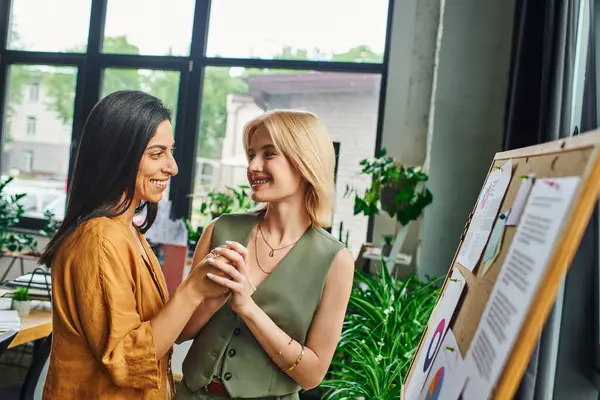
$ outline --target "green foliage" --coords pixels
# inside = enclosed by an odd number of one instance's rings
[[[215,217],[222,214],[226,214],[234,212],[241,212],[249,210],[255,206],[255,202],[251,199],[247,193],[247,190],[251,188],[246,185],[241,185],[236,188],[227,186],[225,191],[212,191],[208,193],[205,199],[201,203],[199,211],[201,215],[209,215]]]
[[[344,243],[346,247],[348,247],[349,237],[349,230],[344,230],[344,223],[342,220],[339,225],[339,227],[338,240],[342,243]]]
[[[440,291],[436,285],[440,278],[427,282],[422,282],[415,276],[410,276],[402,281],[392,278],[383,262],[381,274],[370,276],[357,272],[340,341],[327,378],[320,386],[328,390],[325,399],[338,400],[361,398],[383,400],[396,400],[400,398],[401,385],[405,377]]]
[[[42,229],[42,234],[48,238],[52,238],[56,234],[62,222],[54,218],[54,214],[49,210],[44,210],[44,226]]]
[[[182,219],[188,231],[188,241],[193,243],[197,243],[202,235],[202,231],[203,231],[202,227],[197,226],[199,227],[194,228],[190,219],[184,218]]]
[[[234,206],[234,211],[245,211],[249,210],[254,207],[255,207],[255,203],[248,194],[248,190],[250,190],[250,186],[246,185],[240,185],[236,188],[229,186],[225,186],[231,193],[235,201]]]
[[[43,82],[46,94],[51,100],[46,106],[51,110],[55,112],[63,124],[68,125],[72,124],[75,94],[76,73],[64,71],[56,71],[49,73],[42,73],[43,77]]]
[[[374,52],[371,48],[365,45],[361,45],[350,49],[348,51],[336,54],[333,55],[333,60],[340,62],[365,62],[380,63],[383,59],[383,55],[379,53]]]
[[[16,289],[12,292],[12,297],[14,301],[28,301],[30,300],[28,288],[24,287],[20,287]]]
[[[243,74],[235,76],[229,67],[207,67],[204,72],[203,93],[197,154],[205,158],[219,158],[221,151],[221,144],[226,132],[227,120],[227,95],[232,94],[248,94],[248,88],[245,78],[251,75],[269,73],[301,73],[309,71],[262,69],[245,69]],[[14,65],[11,69],[9,109],[8,117],[12,106],[22,103],[24,85],[29,85],[36,76],[42,78],[46,95],[51,99],[47,105],[48,109],[55,111],[62,122],[67,125],[72,124],[76,76],[74,72],[58,69],[54,72],[32,70],[27,67]],[[178,72],[154,70],[146,71],[124,68],[110,68],[105,71],[102,82],[102,96],[122,89],[142,90],[159,97],[172,111],[176,115],[180,76]],[[313,49],[311,53],[305,49],[296,49],[285,45],[275,59],[291,59],[295,60],[326,59],[330,58],[335,61],[360,62],[381,62],[382,55],[374,52],[367,46],[359,46],[342,53],[334,54],[330,57],[318,49]],[[140,49],[129,41],[125,35],[111,37],[105,37],[103,43],[103,52],[109,54],[119,54],[140,55]],[[11,43],[19,42],[18,33],[11,24]],[[72,52],[81,53],[87,50],[83,44],[68,50]],[[9,140],[11,135],[5,135]]]
[[[125,35],[119,35],[121,36],[109,37],[105,37],[103,40],[103,53],[110,54],[120,54],[139,55],[140,53],[139,47],[133,44],[129,43]]]
[[[15,107],[20,104],[23,100],[26,86],[31,84],[35,81],[43,79],[41,73],[29,66],[17,64],[10,66],[9,80],[11,85],[8,96],[8,105],[6,109],[6,122],[4,126],[7,130],[5,133],[5,143],[9,143],[13,141],[12,130],[12,118],[15,113]]]
[[[27,67],[19,65],[11,65],[9,77],[11,84],[11,90],[12,88],[16,89],[9,91],[8,105],[6,115],[8,121],[14,113],[14,106],[21,103],[23,96],[23,92],[24,85],[29,84],[31,80],[30,72],[26,70]],[[18,33],[15,29],[14,24],[9,24],[10,28],[8,35],[9,42],[14,47],[18,48],[20,40]],[[10,142],[11,138],[10,129],[9,132],[5,133],[5,136]],[[10,126],[10,124],[6,124],[5,126]]]
[[[396,237],[392,234],[385,234],[387,235],[383,235],[383,239],[385,244],[387,245],[391,245],[395,238]]]
[[[198,155],[207,158],[219,158],[221,150],[221,143],[226,133],[227,115],[227,95],[232,94],[246,94],[248,90],[245,78],[251,75],[269,73],[301,73],[309,71],[262,69],[245,69],[243,75],[233,76],[231,68],[221,67],[209,67],[205,69],[198,146]],[[72,123],[76,75],[71,72],[45,72],[37,70],[29,70],[23,66],[12,66],[10,85],[9,117],[11,107],[22,102],[23,86],[29,84],[37,76],[43,78],[46,94],[51,99],[47,106],[56,112],[62,122],[68,125]],[[102,96],[118,90],[129,89],[146,91],[158,97],[176,114],[180,76],[178,72],[153,70],[142,72],[136,69],[116,69],[112,68],[105,71],[102,82]],[[374,52],[367,46],[359,46],[342,53],[332,55],[332,61],[361,62],[381,62],[382,55]],[[140,48],[128,42],[126,35],[106,37],[103,42],[103,52],[109,54],[121,54],[140,55]],[[311,51],[284,46],[279,54],[275,55],[275,59],[307,60],[312,59],[328,59],[327,55],[318,49]],[[86,51],[85,45],[79,45],[68,51],[79,53]],[[13,43],[18,41],[18,34],[14,29],[10,32]]]
[[[220,156],[222,139],[225,137],[227,122],[227,96],[230,94],[243,94],[247,93],[247,85],[241,78],[231,76],[230,68],[212,68],[210,67],[205,69],[205,77],[203,87],[203,97],[201,109],[200,124],[200,133],[198,143],[198,153],[201,157],[212,158],[217,158]]]
[[[200,214],[204,215],[208,215],[217,216],[223,214],[227,214],[231,212],[233,207],[234,202],[234,198],[228,193],[223,191],[210,191],[202,202],[200,206]]]
[[[24,212],[22,205],[18,202],[27,194],[7,195],[3,193],[4,188],[14,179],[10,177],[0,182],[0,252],[11,251],[22,251],[25,249],[35,251],[38,242],[31,236],[26,234],[21,234],[11,233],[9,230],[15,226]]]
[[[424,208],[432,202],[433,196],[425,184],[429,176],[418,166],[400,165],[391,157],[387,156],[386,148],[382,148],[377,157],[370,159],[364,159],[360,161],[361,170],[360,174],[371,177],[371,184],[361,197],[355,189],[347,184],[345,196],[355,193],[354,211],[355,215],[362,213],[366,216],[376,215],[380,214],[380,207],[384,209],[390,217],[395,218],[402,225],[406,225],[411,221],[419,218]],[[389,205],[381,206],[382,193],[385,189],[393,195],[393,200]]]
[[[369,62],[378,63],[382,62],[383,56],[381,53],[374,52],[369,46],[361,45],[340,53],[335,53],[330,56],[318,48],[314,48],[310,51],[306,49],[298,48],[294,48],[290,46],[284,46],[279,54],[275,55],[273,59],[296,60],[300,60],[304,61],[309,60],[328,60],[340,62]]]

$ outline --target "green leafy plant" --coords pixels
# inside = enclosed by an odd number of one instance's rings
[[[387,235],[383,235],[384,244],[387,245],[392,245],[393,242],[395,238],[396,237],[392,234],[385,234]]]
[[[386,156],[387,152],[384,147],[374,159],[364,159],[360,161],[361,170],[360,174],[371,177],[371,183],[361,196],[354,187],[347,185],[345,196],[355,194],[354,209],[354,215],[361,214],[366,216],[379,215],[381,208],[391,217],[396,219],[402,225],[406,225],[411,221],[419,218],[423,209],[433,201],[433,196],[425,184],[429,176],[418,166],[400,164],[392,157]]]
[[[230,190],[235,200],[234,207],[234,211],[247,211],[254,207],[255,207],[256,203],[250,197],[247,192],[250,188],[250,186],[244,185],[239,185],[237,188],[226,186],[227,189]]]
[[[339,228],[338,240],[342,243],[344,243],[348,248],[349,236],[349,230],[344,230],[344,222],[342,221],[340,221]]]
[[[15,289],[12,295],[13,300],[16,301],[29,301],[30,299],[29,292],[28,288],[24,287],[20,287],[16,289]]]
[[[202,202],[199,210],[202,215],[209,215],[214,219],[222,214],[226,214],[231,212],[233,208],[234,203],[234,199],[229,193],[221,191],[213,191],[208,193],[206,197]]]
[[[4,189],[14,178],[10,177],[0,182],[0,254],[6,251],[19,252],[27,249],[33,251],[37,248],[37,241],[31,235],[11,232],[10,229],[16,226],[24,212],[22,205],[18,202],[27,194],[8,195],[3,193]]]
[[[375,276],[367,275],[357,272],[340,341],[327,378],[320,387],[327,389],[325,399],[336,400],[361,398],[384,400],[400,398],[401,385],[409,367],[440,291],[436,285],[441,278],[424,282],[412,275],[401,281],[390,276],[384,262],[380,273]]]
[[[223,214],[227,214],[233,212],[247,211],[254,207],[255,203],[250,197],[246,191],[251,187],[244,185],[240,185],[237,187],[226,186],[226,190],[222,191],[213,191],[208,193],[206,197],[202,202],[199,210],[201,215],[210,215],[213,219]]]
[[[52,238],[56,233],[61,225],[61,221],[55,218],[55,214],[49,210],[45,210],[44,215],[44,221],[45,225],[42,229],[42,234],[48,238]]]
[[[183,221],[188,231],[188,241],[191,243],[197,243],[200,238],[202,234],[203,230],[202,228],[198,226],[199,227],[194,228],[190,219],[182,218]]]

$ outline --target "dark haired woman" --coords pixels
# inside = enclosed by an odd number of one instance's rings
[[[174,144],[169,112],[159,99],[140,91],[119,91],[106,96],[93,109],[86,123],[78,151],[65,217],[57,233],[45,250],[41,262],[52,268],[53,335],[49,370],[44,389],[44,399],[169,399],[174,392],[170,367],[172,345],[198,306],[210,297],[221,298],[225,291],[206,277],[206,263],[202,260],[169,300],[160,265],[142,235],[151,225],[156,216],[158,203],[170,180],[178,171],[172,152]],[[146,207],[146,220],[139,228],[133,224],[133,216]]]

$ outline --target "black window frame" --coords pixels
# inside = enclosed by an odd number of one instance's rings
[[[179,71],[180,77],[175,133],[177,145],[175,155],[179,165],[179,174],[171,181],[172,218],[190,217],[192,200],[188,195],[193,191],[198,130],[202,101],[203,75],[206,67],[233,67],[308,70],[326,72],[373,73],[381,76],[374,155],[380,150],[381,146],[388,71],[391,30],[395,0],[388,0],[388,8],[383,59],[381,63],[365,63],[242,58],[206,57],[211,0],[196,0],[189,56],[172,56],[105,54],[101,52],[108,0],[91,0],[91,7],[87,51],[83,53],[67,53],[12,50],[6,48],[12,0],[0,0],[0,145],[4,143],[3,129],[9,66],[22,64],[77,67],[77,74],[67,187],[69,187],[75,154],[86,117],[100,97],[103,72],[105,68],[126,68]],[[19,228],[38,230],[42,228],[43,220],[23,217]],[[374,218],[369,217],[366,241],[372,240]],[[2,154],[0,150],[0,166]]]

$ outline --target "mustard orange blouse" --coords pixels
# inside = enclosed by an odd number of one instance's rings
[[[150,319],[155,316],[168,299],[168,293],[159,263],[144,238],[139,235],[149,259],[145,258],[128,225],[117,218],[96,218],[81,225],[69,236],[55,256],[52,263],[53,335],[49,369],[44,389],[44,399],[168,399],[174,391],[170,365],[170,352],[161,359],[157,359]]]

